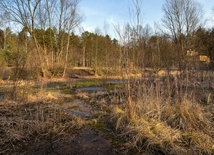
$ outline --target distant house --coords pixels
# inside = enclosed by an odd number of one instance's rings
[[[198,52],[197,52],[194,50],[190,50],[192,49],[188,50],[187,51],[187,56],[191,57],[194,56],[198,56]]]
[[[209,57],[205,55],[199,55],[199,60],[200,62],[204,62],[205,64],[209,64],[211,61]]]
[[[210,56],[208,56],[204,54],[199,54],[201,53],[194,50],[190,50],[192,49],[188,50],[186,54],[188,59],[187,58],[190,69],[191,68],[196,68],[201,67],[205,65],[209,65],[211,61],[209,57]]]

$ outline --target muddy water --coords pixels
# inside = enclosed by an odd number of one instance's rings
[[[114,80],[110,80],[105,83],[113,85],[116,84],[124,84],[124,80],[116,79]]]
[[[5,98],[5,94],[1,93],[0,94],[0,100]]]
[[[73,101],[68,103],[63,104],[63,108],[67,109],[69,114],[79,117],[88,117],[92,115],[92,111],[91,106],[84,102],[84,101],[76,99],[76,100]]]

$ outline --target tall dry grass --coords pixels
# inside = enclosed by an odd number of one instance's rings
[[[41,102],[25,103],[21,103],[9,101],[0,101],[0,154],[18,154],[23,151],[29,147],[33,146],[37,146],[45,140],[52,143],[58,142],[58,139],[65,137],[69,134],[75,131],[76,127],[80,128],[84,125],[84,121],[74,116],[68,114],[62,109],[56,105],[49,103],[49,104]]]
[[[195,94],[204,93],[200,87],[195,85],[192,86],[192,80],[197,84],[196,79],[189,75],[181,76],[172,76],[159,77],[158,76],[144,77],[141,79],[129,79],[125,88],[125,95],[126,100],[125,104],[115,108],[113,111],[113,118],[116,118],[116,128],[121,132],[121,136],[127,140],[126,146],[132,150],[136,150],[140,155],[143,151],[149,154],[171,154],[175,155],[184,154],[197,154],[202,155],[206,154],[209,155],[214,154],[214,128],[213,115],[207,114],[211,112],[204,110],[204,106],[198,102],[200,101]],[[202,88],[206,90],[210,88]]]

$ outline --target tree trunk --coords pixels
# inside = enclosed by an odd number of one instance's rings
[[[69,48],[70,41],[70,37],[68,36],[67,46],[66,47],[66,51],[65,64],[63,74],[62,78],[63,77],[65,77],[67,69],[68,58]]]

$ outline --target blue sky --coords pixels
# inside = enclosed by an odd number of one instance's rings
[[[79,5],[80,9],[83,13],[85,15],[85,19],[83,23],[82,24],[83,29],[92,32],[94,32],[96,28],[99,28],[103,34],[105,33],[104,26],[106,22],[108,26],[109,24],[108,33],[111,37],[115,37],[114,36],[113,24],[118,24],[122,26],[126,23],[130,22],[129,7],[132,2],[132,0],[81,0]],[[161,24],[161,19],[163,16],[162,5],[164,4],[165,0],[143,0],[142,5],[142,19],[144,24],[148,24],[152,27],[154,26],[154,22]],[[198,0],[198,2],[202,4],[206,18],[210,18],[213,16],[211,8],[214,6],[214,0]],[[214,24],[210,22],[206,23],[210,26],[214,26]]]

